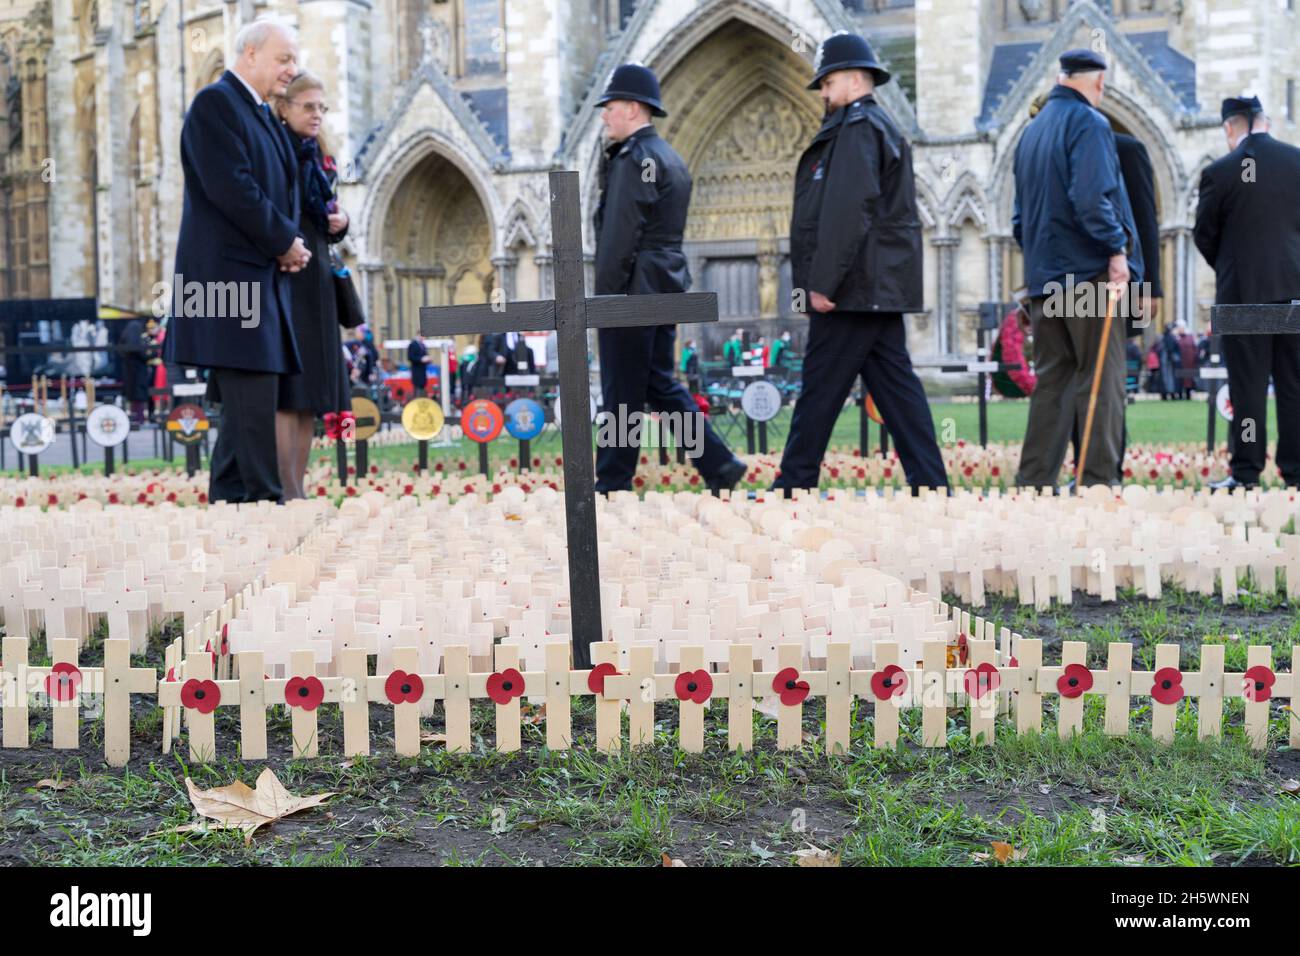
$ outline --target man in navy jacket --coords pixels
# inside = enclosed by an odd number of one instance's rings
[[[274,18],[262,18],[243,27],[235,39],[235,65],[216,82],[199,91],[191,104],[181,132],[184,201],[173,280],[173,304],[165,348],[168,361],[210,369],[209,397],[222,403],[221,427],[211,460],[209,500],[241,502],[283,499],[276,460],[275,419],[280,375],[302,371],[290,318],[290,289],[286,273],[300,271],[311,257],[298,230],[299,214],[295,156],[287,134],[266,100],[283,92],[297,71],[297,41],[290,27]]]
[[[1023,250],[1034,342],[1034,362],[1038,380],[1032,398],[1017,483],[1033,487],[1055,487],[1073,430],[1084,425],[1094,373],[1104,350],[1105,357],[1083,484],[1115,483],[1122,449],[1125,394],[1125,311],[1133,311],[1128,283],[1142,280],[1142,253],[1120,167],[1114,135],[1105,117],[1096,109],[1104,90],[1105,59],[1091,50],[1072,50],[1060,56],[1061,73],[1041,112],[1029,125],[1016,148],[1014,167],[1016,189],[1013,233]],[[1124,290],[1105,343],[1101,339],[1109,282]]]

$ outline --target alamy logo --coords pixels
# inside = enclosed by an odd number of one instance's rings
[[[73,885],[69,893],[56,893],[51,898],[50,924],[54,927],[130,927],[136,937],[148,936],[151,931],[151,893],[81,893],[78,886]]]

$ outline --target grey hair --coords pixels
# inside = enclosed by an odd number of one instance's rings
[[[259,17],[240,28],[234,42],[234,54],[236,59],[241,58],[246,49],[260,49],[274,30],[280,30],[292,40],[296,42],[296,30],[290,21],[274,14],[268,14]]]

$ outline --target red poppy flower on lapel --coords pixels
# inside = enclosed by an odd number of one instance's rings
[[[588,686],[592,693],[598,696],[603,696],[604,690],[605,678],[619,673],[615,665],[609,662],[604,662],[593,665],[588,677]]]
[[[1081,696],[1093,687],[1093,677],[1090,670],[1083,664],[1074,663],[1066,666],[1057,683],[1057,688],[1060,695],[1065,698],[1076,698]]]
[[[291,707],[300,707],[306,711],[313,711],[322,703],[324,695],[323,683],[315,676],[299,677],[295,676],[288,680],[285,687],[285,703]]]
[[[1167,667],[1155,672],[1151,696],[1158,702],[1165,704],[1174,704],[1183,698],[1184,692],[1181,682],[1182,674],[1177,668]]]
[[[181,690],[181,701],[184,708],[196,710],[202,714],[211,714],[220,703],[220,691],[218,686],[214,681],[191,678],[185,682]]]
[[[907,676],[905,672],[899,665],[890,664],[872,674],[871,683],[872,691],[877,700],[884,700],[897,696],[902,696],[907,686]]]
[[[1000,686],[1000,673],[995,665],[985,662],[972,669],[966,670],[964,674],[964,684],[966,692],[972,699],[978,700],[988,693],[996,691]]]
[[[45,689],[50,698],[62,702],[73,700],[77,696],[82,680],[82,674],[76,665],[66,662],[53,664],[45,681]]]
[[[800,704],[809,694],[810,688],[807,682],[799,679],[799,671],[792,667],[787,667],[778,672],[773,679],[772,686],[773,690],[778,693],[782,704],[786,706],[794,706]]]
[[[521,673],[516,668],[508,668],[501,672],[490,674],[486,682],[487,695],[499,706],[508,703],[511,699],[521,697],[525,691],[525,682]]]
[[[712,694],[713,684],[711,676],[707,670],[700,670],[681,672],[677,677],[675,683],[675,692],[678,699],[684,701],[689,700],[699,704],[706,702]]]
[[[1257,665],[1247,669],[1243,676],[1243,692],[1246,699],[1253,702],[1262,702],[1270,699],[1272,687],[1277,676],[1269,667],[1262,665]]]
[[[418,674],[412,674],[399,670],[393,670],[385,682],[385,693],[390,702],[397,704],[405,702],[412,703],[418,702],[423,694],[423,683]]]

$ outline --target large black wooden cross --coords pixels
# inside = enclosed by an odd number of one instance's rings
[[[622,328],[717,321],[717,299],[714,293],[586,297],[584,284],[578,173],[571,171],[556,171],[549,173],[555,300],[420,308],[421,333],[426,336],[481,333],[556,331],[560,386],[561,430],[565,484],[566,524],[574,663],[579,668],[590,667],[589,644],[603,640],[589,400],[588,328]]]

